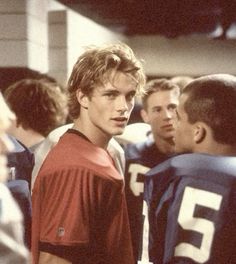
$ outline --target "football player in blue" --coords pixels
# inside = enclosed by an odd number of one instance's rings
[[[175,127],[175,151],[183,154],[173,157],[152,169],[147,173],[144,197],[148,204],[150,229],[149,252],[151,260],[156,264],[188,263],[221,264],[236,263],[236,132],[236,77],[228,74],[215,74],[197,78],[185,87],[181,95],[177,111],[177,119]]]
[[[133,244],[136,261],[139,263],[148,263],[148,224],[146,216],[146,204],[143,204],[144,174],[151,168],[170,157],[174,151],[174,143],[173,139],[174,133],[174,120],[176,117],[176,109],[180,92],[179,87],[172,82],[164,78],[162,79],[155,79],[150,81],[146,84],[145,91],[146,92],[142,98],[142,104],[141,115],[145,123],[149,124],[151,129],[151,134],[142,142],[127,145],[125,149],[126,165],[125,179],[126,181],[126,196]]]

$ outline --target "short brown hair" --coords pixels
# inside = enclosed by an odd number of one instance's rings
[[[50,131],[61,125],[65,124],[68,114],[67,100],[66,95],[58,84],[47,80],[24,79],[17,82],[10,86],[5,90],[4,95],[6,101],[11,109],[16,115],[17,119],[17,123],[21,125],[25,129],[31,129],[39,133],[44,136],[47,136]]]
[[[215,74],[198,78],[193,81],[186,86],[182,93],[188,95],[188,97],[184,105],[184,108],[188,116],[188,121],[192,124],[199,121],[205,123],[212,129],[214,138],[217,142],[225,144],[236,144],[236,77],[228,74]]]
[[[176,89],[180,90],[178,86],[173,82],[169,80],[164,78],[159,78],[161,79],[155,79],[151,80],[146,84],[142,98],[142,105],[145,110],[147,110],[147,101],[151,94],[152,94],[159,91],[164,91]]]
[[[134,78],[137,83],[137,91],[141,93],[142,89],[145,84],[145,75],[143,71],[142,65],[140,60],[135,57],[133,52],[127,45],[119,43],[120,44],[113,44],[107,45],[100,47],[89,47],[78,59],[74,66],[70,77],[68,83],[69,112],[71,119],[75,119],[79,117],[80,111],[80,106],[78,101],[76,97],[76,92],[79,88],[85,95],[90,95],[96,85],[102,85],[107,79],[106,73],[107,74],[114,70],[119,71],[130,74]]]

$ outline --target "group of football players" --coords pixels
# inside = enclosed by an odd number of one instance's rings
[[[90,47],[80,56],[75,64],[68,82],[68,106],[71,123],[49,135],[39,147],[38,158],[36,155],[32,183],[32,259],[23,242],[22,215],[5,186],[1,182],[0,213],[0,231],[1,259],[6,263],[27,263],[32,260],[32,264],[148,264],[192,264],[196,263],[215,264],[236,263],[236,158],[236,77],[228,74],[214,74],[191,79],[182,87],[173,79],[159,78],[146,82],[142,64],[126,44],[119,43],[100,47]],[[15,117],[0,96],[1,113],[0,118],[1,175],[3,183],[8,174],[5,154],[10,147],[5,133],[11,122]],[[135,103],[136,94],[141,94],[140,122],[126,126]],[[11,211],[6,210],[11,205]],[[131,132],[126,134],[129,127]]]

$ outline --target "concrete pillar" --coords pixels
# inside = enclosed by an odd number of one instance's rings
[[[89,19],[69,9],[63,10],[53,10],[49,12],[49,74],[58,80],[61,84],[66,85],[67,81],[72,70],[74,64],[79,56],[85,49],[85,47],[92,45],[100,45],[106,43],[121,41],[125,41],[127,40],[123,35],[115,33],[111,31]]]
[[[57,11],[50,11],[48,15],[49,43],[49,75],[53,77],[63,85],[66,85],[67,80],[68,76],[68,72],[67,49],[67,10],[59,10]]]
[[[48,71],[48,29],[47,18],[48,0],[1,0],[0,3],[0,67],[6,67],[17,66],[25,67],[45,73]]]

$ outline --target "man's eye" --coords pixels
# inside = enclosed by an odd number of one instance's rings
[[[175,110],[177,106],[175,105],[170,105],[168,108],[172,110]]]
[[[161,109],[159,108],[155,108],[154,107],[153,112],[160,113],[161,111]]]
[[[127,95],[126,98],[128,101],[132,101],[134,99],[135,95],[136,94],[129,94],[131,95]]]
[[[116,95],[114,94],[105,94],[105,96],[109,99],[115,99],[116,97]]]

